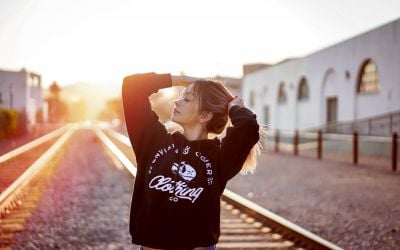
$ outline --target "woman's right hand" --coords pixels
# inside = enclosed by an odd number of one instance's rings
[[[186,87],[192,83],[193,83],[197,80],[199,80],[199,78],[192,77],[181,75],[177,76],[175,75],[171,75],[172,82],[172,86],[182,86]]]

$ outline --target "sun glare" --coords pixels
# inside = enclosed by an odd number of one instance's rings
[[[168,88],[160,90],[160,94],[161,93],[163,97],[167,98],[171,98],[176,95],[177,92],[175,88]]]

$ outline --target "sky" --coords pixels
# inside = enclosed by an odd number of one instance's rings
[[[204,0],[200,1],[184,0],[83,0],[79,1],[63,0],[0,0],[0,69],[19,70],[23,67],[42,76],[42,86],[47,87],[55,80],[61,85],[84,82],[111,85],[120,84],[124,76],[135,73],[152,72],[178,74],[182,72],[188,75],[199,77],[209,77],[217,75],[241,77],[243,64],[262,63],[275,63],[290,57],[302,57],[340,42],[392,21],[400,17],[400,0],[217,0]]]

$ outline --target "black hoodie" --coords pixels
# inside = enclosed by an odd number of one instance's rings
[[[188,141],[181,132],[169,133],[159,119],[156,113],[152,110],[148,97],[160,89],[172,86],[170,74],[145,73],[125,77],[123,81],[122,92],[124,112],[128,133],[137,161],[137,175],[135,181],[130,214],[130,232],[132,236],[132,243],[157,248],[169,249],[191,247],[209,246],[217,243],[220,233],[220,197],[228,181],[239,172],[251,149],[259,139],[258,126],[256,115],[246,108],[238,106],[230,107],[229,114],[233,127],[228,127],[226,135],[220,142],[219,138]]]

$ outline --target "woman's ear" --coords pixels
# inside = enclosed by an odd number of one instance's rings
[[[211,120],[213,116],[213,113],[211,112],[203,111],[200,115],[200,123],[205,123]]]

